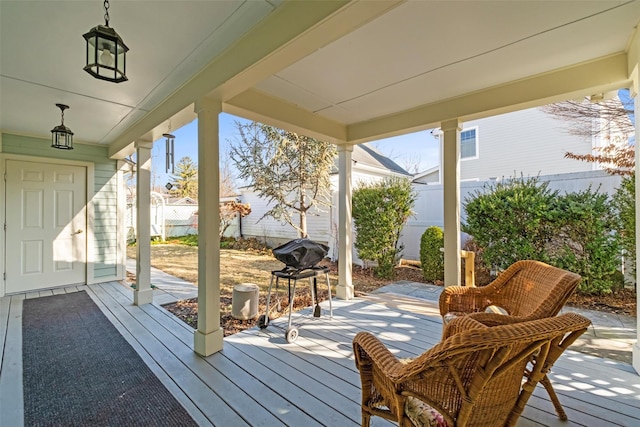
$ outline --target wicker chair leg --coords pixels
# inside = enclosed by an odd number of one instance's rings
[[[550,398],[559,417],[562,421],[566,421],[568,418],[551,383],[551,382],[546,374],[540,382],[546,390]]]
[[[370,421],[371,415],[367,412],[363,410],[362,413],[362,427],[370,427]]]

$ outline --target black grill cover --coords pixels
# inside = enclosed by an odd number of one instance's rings
[[[286,266],[297,270],[301,270],[314,267],[318,263],[325,258],[329,248],[325,245],[305,238],[293,240],[271,250],[276,258],[287,265]]]

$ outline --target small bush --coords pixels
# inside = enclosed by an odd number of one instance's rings
[[[373,260],[377,262],[377,266],[374,270],[374,274],[381,278],[393,278],[395,273],[394,268],[403,248],[398,243],[402,229],[411,214],[416,195],[412,189],[410,181],[406,179],[389,178],[382,181],[367,185],[361,185],[354,191],[352,203],[353,216],[355,227],[357,233],[354,244],[358,251],[360,258],[364,260]]]
[[[444,254],[441,250],[444,244],[444,235],[442,229],[436,226],[433,226],[426,229],[421,238],[420,249],[420,258],[424,279],[429,281],[444,280]]]

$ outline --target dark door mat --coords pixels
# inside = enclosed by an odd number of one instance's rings
[[[23,308],[23,364],[24,420],[26,426],[193,426],[197,425],[186,411],[164,386],[130,345],[105,316],[85,291],[25,300]]]

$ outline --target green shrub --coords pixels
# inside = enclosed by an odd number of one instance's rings
[[[465,199],[466,221],[460,229],[473,236],[475,242],[484,250],[483,259],[487,267],[502,270],[519,260],[528,259],[548,261],[545,247],[553,232],[552,224],[557,213],[555,208],[558,192],[550,190],[547,183],[540,183],[538,178],[534,177],[492,183],[473,193]]]
[[[426,229],[421,238],[420,249],[420,261],[424,279],[429,281],[444,280],[444,254],[441,250],[444,245],[444,235],[442,229],[436,226],[433,226]]]
[[[636,213],[635,204],[635,175],[624,178],[613,196],[613,205],[616,213],[617,221],[617,231],[620,237],[620,243],[625,252],[625,257],[631,262],[631,270],[635,275],[636,267],[636,246],[635,217]]]
[[[416,197],[409,180],[396,178],[390,178],[367,185],[362,184],[354,191],[352,203],[353,216],[355,227],[357,233],[354,244],[358,250],[360,258],[364,260],[374,260],[379,265],[373,270],[376,275],[383,278],[393,278],[395,265],[403,248],[398,245],[400,234],[404,225],[412,213],[412,208]]]
[[[483,258],[487,266],[502,269],[521,259],[533,259],[543,261],[582,275],[580,292],[590,294],[608,294],[620,279],[616,273],[621,264],[619,239],[616,229],[619,225],[607,195],[590,189],[580,192],[561,195],[556,191],[549,190],[548,183],[540,183],[537,177],[491,184],[482,191],[478,191],[465,200],[467,219],[461,230],[472,235],[475,241],[483,250]]]
[[[619,237],[615,232],[616,224],[612,206],[607,195],[589,189],[580,192],[567,194],[559,197],[557,207],[559,211],[556,233],[550,243],[549,255],[554,265],[581,274],[580,292],[590,294],[601,294],[610,293],[612,289],[616,285],[614,277],[621,264]]]

